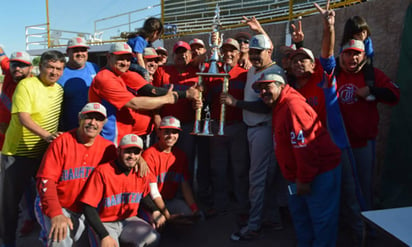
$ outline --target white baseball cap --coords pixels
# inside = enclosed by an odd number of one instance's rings
[[[290,59],[294,59],[292,58],[299,54],[302,54],[308,57],[309,57],[309,59],[313,62],[315,62],[315,59],[313,54],[312,51],[306,48],[300,47],[300,48],[295,50],[290,56]]]
[[[134,134],[128,134],[124,136],[123,137],[119,144],[119,148],[124,149],[132,147],[137,147],[141,149],[143,149],[143,141],[138,135]]]
[[[203,41],[203,40],[196,38],[192,39],[189,43],[190,47],[191,46],[195,44],[198,44],[204,47],[205,47],[205,45]]]
[[[239,44],[237,40],[231,38],[227,38],[223,43],[222,46],[225,45],[229,45],[234,47],[238,50],[240,50],[240,48]]]
[[[365,47],[363,42],[359,40],[354,39],[350,39],[342,48],[342,53],[349,50],[353,50],[361,52],[365,51]]]
[[[110,48],[109,52],[115,55],[130,54],[132,54],[132,50],[130,46],[126,43],[122,42],[116,42],[118,43],[113,43],[110,47]]]
[[[32,64],[31,60],[32,61],[30,56],[27,52],[23,51],[19,51],[17,52],[13,52],[10,57],[10,62],[15,61],[24,63],[29,65],[33,65]]]
[[[86,40],[82,37],[73,37],[75,38],[72,38],[68,41],[67,48],[69,48],[82,47],[89,48],[89,46],[87,44]]]
[[[85,105],[79,113],[80,114],[85,114],[93,112],[96,112],[102,114],[106,119],[107,115],[107,111],[105,107],[101,104],[96,102],[90,102]]]
[[[261,83],[274,82],[279,82],[285,84],[287,80],[285,79],[286,77],[282,68],[278,66],[274,66],[276,67],[269,69],[262,74],[252,85],[252,88],[256,90],[259,89]]]
[[[144,48],[143,54],[143,58],[149,59],[152,58],[158,58],[159,56],[156,51],[153,47],[148,47]]]
[[[272,47],[270,39],[265,35],[263,34],[259,34],[252,37],[249,43],[249,48],[252,49],[256,49],[260,50],[269,49]]]
[[[180,121],[176,118],[172,116],[167,116],[162,118],[159,128],[162,129],[167,129],[165,128],[173,129],[177,129],[181,131],[182,130],[181,128]]]

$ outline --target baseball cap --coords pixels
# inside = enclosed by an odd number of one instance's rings
[[[132,147],[137,147],[141,149],[143,149],[143,141],[138,135],[134,134],[128,134],[124,136],[123,137],[119,144],[119,148],[124,149]]]
[[[342,48],[342,53],[349,50],[353,50],[357,51],[362,52],[365,50],[364,43],[362,41],[354,39],[350,39]]]
[[[195,44],[198,44],[204,47],[205,47],[205,44],[204,43],[201,39],[195,38],[193,39],[189,42],[190,47],[191,46]]]
[[[30,65],[32,64],[30,55],[27,52],[23,51],[19,51],[17,52],[13,52],[10,57],[10,61],[12,62],[13,61],[21,62]]]
[[[234,38],[237,40],[243,38],[249,40],[251,39],[251,34],[247,32],[237,32],[239,33],[235,34]]]
[[[238,50],[240,50],[240,47],[238,41],[232,38],[227,38],[222,45],[222,46],[225,45],[230,45],[234,47]]]
[[[274,82],[279,82],[285,84],[286,84],[286,78],[283,70],[279,67],[274,67],[273,69],[269,69],[263,73],[262,74],[252,85],[252,87],[254,90],[258,90],[261,83]]]
[[[132,50],[130,46],[126,43],[118,43],[120,42],[111,44],[109,52],[116,55],[128,54],[132,54]]]
[[[167,117],[163,117],[160,123],[160,124],[159,128],[162,129],[170,128],[171,129],[177,129],[181,131],[182,130],[181,128],[180,121],[176,118],[172,116],[165,116]]]
[[[143,57],[147,59],[154,58],[158,58],[159,56],[156,51],[153,47],[145,47],[143,53]]]
[[[190,46],[187,42],[183,41],[178,41],[178,43],[177,41],[173,47],[173,52],[175,53],[178,48],[182,47],[186,49],[187,50],[191,50]]]
[[[83,107],[79,113],[81,115],[93,112],[96,112],[102,114],[105,118],[107,117],[107,113],[106,109],[102,104],[95,102],[92,102],[88,103]]]
[[[260,50],[269,49],[271,48],[271,42],[269,38],[266,35],[260,34],[253,36],[250,41],[249,46],[250,49],[256,49]]]
[[[89,48],[89,47],[86,42],[86,40],[82,37],[76,37],[72,38],[68,41],[67,48],[84,47]]]
[[[296,47],[294,43],[293,45],[289,46],[284,46],[286,45],[280,46],[280,48],[279,49],[281,53],[282,54],[284,55],[293,53],[296,49]]]
[[[168,53],[167,49],[163,48],[165,47],[160,47],[160,46],[156,48],[156,51],[159,55],[159,52],[167,53],[165,54],[168,55]]]
[[[314,56],[311,50],[302,47],[300,48],[296,50],[291,54],[290,59],[294,59],[292,58],[296,56],[296,55],[301,54],[305,55],[310,58],[310,59],[313,63],[315,60]]]

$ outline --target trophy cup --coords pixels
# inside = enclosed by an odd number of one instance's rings
[[[206,77],[223,78],[224,81],[223,86],[223,92],[227,92],[228,88],[229,74],[227,73],[219,73],[217,62],[219,59],[219,50],[222,45],[223,41],[223,33],[220,37],[220,29],[221,25],[220,18],[220,10],[217,4],[216,6],[215,15],[213,19],[212,30],[209,39],[209,45],[211,48],[211,54],[209,68],[207,72],[200,72],[196,74],[199,76],[199,81],[203,81],[202,77]],[[224,128],[225,110],[225,106],[223,103],[221,107],[221,112],[219,122],[219,128],[218,135],[224,135],[223,126]],[[203,127],[203,132],[196,134],[199,135],[204,135],[209,136],[214,135],[209,132],[210,121],[210,117],[208,118],[206,117],[204,121],[204,127],[206,124],[207,128]],[[196,113],[195,131],[198,123],[197,118],[197,114]],[[196,131],[191,132],[195,133]],[[214,37],[212,40],[212,36]],[[200,113],[199,116],[200,119]]]

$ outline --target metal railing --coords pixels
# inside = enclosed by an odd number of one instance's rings
[[[262,23],[292,20],[300,16],[316,14],[317,11],[312,4],[315,2],[322,6],[326,2],[323,0],[274,0],[270,1],[264,0],[224,0],[218,2],[221,15],[222,31],[244,26],[241,22],[243,16],[255,16]],[[207,2],[195,0],[187,0],[183,1],[174,1],[171,3],[165,0],[163,18],[165,24],[174,25],[178,31],[172,35],[165,35],[164,38],[171,38],[193,34],[206,33],[210,32],[211,28],[211,20],[214,14],[215,6],[215,1],[211,2]],[[331,7],[336,8],[362,2],[362,0],[331,0]]]

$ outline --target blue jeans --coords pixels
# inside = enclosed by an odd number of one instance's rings
[[[373,175],[375,159],[375,140],[370,140],[367,142],[367,146],[359,148],[353,148],[354,157],[356,162],[358,175],[361,189],[364,196],[365,202],[365,209],[363,210],[368,210],[372,209],[373,201]]]
[[[336,246],[338,227],[338,221],[341,179],[341,165],[329,171],[317,175],[311,184],[311,192],[307,195],[289,195],[289,207],[295,229],[298,242],[298,247],[327,247]]]

